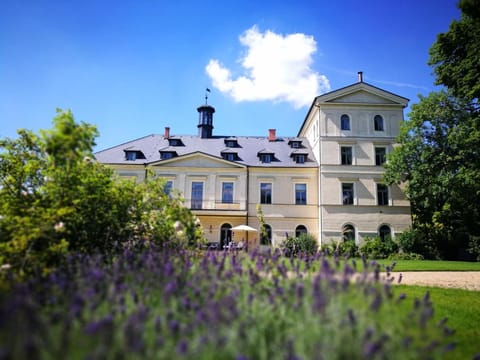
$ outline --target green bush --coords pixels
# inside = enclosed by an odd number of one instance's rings
[[[307,233],[303,233],[296,237],[288,237],[286,241],[282,244],[282,248],[286,256],[295,256],[301,253],[306,254],[315,254],[318,249],[318,244],[316,238],[312,235]]]
[[[365,238],[365,243],[360,247],[359,252],[361,255],[371,259],[382,259],[387,258],[391,255],[397,253],[398,249],[399,249],[398,244],[393,241],[391,237],[387,236],[383,241],[380,237],[375,237],[371,238],[369,237]]]
[[[354,240],[342,240],[344,241],[331,242],[322,246],[322,251],[324,251],[326,255],[346,256],[352,258],[358,256],[358,246],[356,245]]]
[[[424,258],[422,255],[414,253],[410,253],[398,252],[399,253],[395,253],[388,256],[388,259],[395,260],[423,260]]]

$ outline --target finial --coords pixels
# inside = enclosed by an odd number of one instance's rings
[[[208,88],[206,88],[205,95],[205,104],[208,105],[208,93],[209,93],[212,91]]]

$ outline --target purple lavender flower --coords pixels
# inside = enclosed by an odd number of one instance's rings
[[[178,343],[176,349],[178,354],[183,355],[187,354],[188,350],[188,343],[185,339],[181,339]]]

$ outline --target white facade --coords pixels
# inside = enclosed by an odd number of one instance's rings
[[[410,205],[398,185],[385,186],[382,181],[384,170],[382,163],[388,153],[392,151],[403,120],[403,111],[409,100],[365,83],[360,78],[358,83],[318,97],[314,101],[297,136],[306,137],[310,143],[315,157],[319,164],[319,213],[318,230],[322,243],[341,240],[345,232],[351,231],[358,245],[368,236],[387,235],[396,236],[411,226]]]

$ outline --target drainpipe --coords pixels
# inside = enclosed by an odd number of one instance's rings
[[[246,225],[249,225],[249,210],[248,212],[249,206],[249,168],[247,165],[246,170]]]

